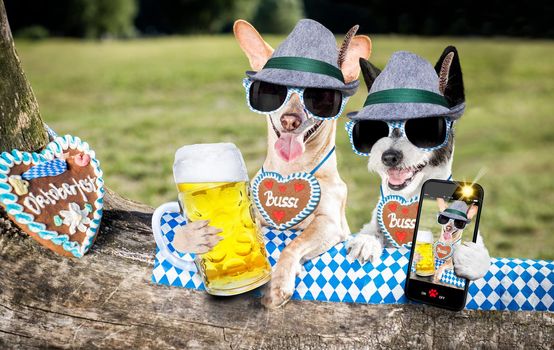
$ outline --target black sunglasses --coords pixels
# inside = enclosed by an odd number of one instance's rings
[[[260,81],[253,81],[249,79],[245,79],[244,84],[247,94],[247,100],[250,108],[259,113],[265,114],[273,112],[282,107],[290,98],[293,92],[297,93],[302,101],[307,111],[314,117],[318,119],[333,119],[338,117],[342,111],[347,100],[343,95],[341,91],[331,89],[313,88],[300,88],[292,87]]]
[[[467,224],[467,222],[463,220],[455,219],[453,220],[454,226],[454,227],[460,230],[464,229]],[[450,218],[444,215],[440,214],[439,213],[437,220],[439,224],[443,225],[447,224],[450,220]]]
[[[445,117],[440,116],[412,119],[401,121],[367,120],[353,121],[347,123],[347,128],[354,151],[359,154],[364,155],[369,155],[373,146],[382,138],[392,135],[394,129],[400,130],[400,136],[404,136],[415,146],[427,151],[432,151],[442,147],[448,142],[448,135],[451,129],[452,121]]]

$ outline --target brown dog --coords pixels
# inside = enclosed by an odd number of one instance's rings
[[[452,247],[451,249],[457,248],[463,233],[463,227],[462,229],[455,227],[454,219],[450,218],[446,223],[441,225],[441,234],[437,244],[444,246],[448,246]],[[436,284],[440,280],[445,270],[454,270],[453,256],[450,256],[444,260],[444,262],[436,271],[433,279]],[[467,206],[466,216],[467,215],[466,219],[468,223],[478,212],[478,207],[474,205]],[[437,204],[441,213],[445,211],[449,206],[443,198],[437,198]]]
[[[330,157],[315,174],[321,188],[321,198],[318,206],[309,216],[293,228],[304,230],[282,252],[273,273],[271,282],[262,301],[266,307],[274,308],[284,305],[292,296],[295,286],[295,277],[300,271],[301,263],[326,251],[336,244],[346,239],[350,232],[345,213],[347,194],[347,187],[338,174],[335,152]],[[295,172],[310,172],[334,146],[337,124],[337,120],[316,120],[308,115],[300,97],[297,93],[293,93],[287,104],[274,113],[269,113],[267,119],[268,144],[266,158],[263,165],[264,169],[277,172],[285,176]],[[272,55],[273,49],[263,39],[253,26],[243,20],[237,20],[233,28],[236,39],[249,60],[251,67],[255,72],[261,70]],[[371,50],[371,40],[366,36],[347,37],[348,42],[343,46],[339,56],[343,58],[339,67],[346,83],[355,81],[360,73],[359,57],[368,58]],[[266,221],[261,217],[262,222],[267,225]],[[283,148],[283,140],[287,141]]]
[[[347,187],[339,176],[335,152],[330,152],[334,148],[337,123],[336,118],[320,119],[312,116],[305,105],[306,90],[302,90],[301,78],[295,75],[298,85],[285,86],[285,82],[265,86],[274,89],[293,91],[274,112],[262,113],[267,115],[267,130],[268,134],[267,155],[262,168],[267,171],[276,172],[285,177],[296,172],[309,172],[326,159],[314,174],[321,189],[320,201],[315,210],[292,228],[304,230],[281,253],[279,260],[274,268],[271,282],[262,301],[265,306],[275,308],[284,305],[292,296],[295,286],[295,277],[300,271],[301,263],[326,251],[336,244],[346,239],[350,232],[345,213],[347,194]],[[300,38],[306,39],[321,52],[323,47],[331,46],[333,58],[337,56],[334,71],[340,70],[341,80],[340,86],[347,86],[349,90],[342,96],[341,109],[333,111],[340,115],[348,94],[352,94],[357,86],[357,79],[360,71],[359,62],[360,57],[368,58],[371,50],[371,40],[365,36],[354,36],[356,26],[348,33],[340,49],[336,48],[333,35],[319,23],[304,19],[302,25],[312,31],[319,31],[325,34],[325,45],[317,42],[318,37]],[[273,49],[263,39],[253,26],[243,20],[237,20],[233,28],[236,39],[249,60],[252,69],[258,73],[264,67],[273,54]],[[209,226],[207,220],[181,227],[177,230],[174,244],[178,250],[199,253],[204,253],[212,249],[219,241],[219,229]],[[294,71],[288,73],[286,69],[278,72],[285,78],[298,73]],[[257,215],[264,226],[270,226],[258,210]],[[302,45],[302,51],[309,53],[312,46]],[[323,77],[322,81],[332,85],[336,81]],[[336,91],[327,87],[326,92],[336,95]],[[311,103],[323,103],[313,97]],[[329,51],[323,52],[329,56]],[[317,75],[315,79],[322,78]],[[328,66],[328,62],[322,65]]]

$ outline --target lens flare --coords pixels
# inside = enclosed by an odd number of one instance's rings
[[[462,196],[460,197],[468,199],[472,198],[475,193],[475,189],[474,186],[480,178],[481,178],[487,173],[487,169],[485,168],[481,168],[478,172],[476,176],[471,182],[464,179],[463,181],[456,181],[456,182],[460,188],[459,187],[458,193]]]
[[[472,196],[474,191],[473,187],[471,185],[467,185],[462,187],[461,192],[464,197],[468,198]]]

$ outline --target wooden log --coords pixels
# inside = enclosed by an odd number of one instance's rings
[[[201,291],[155,285],[150,281],[154,258],[155,246],[150,228],[151,208],[122,198],[108,191],[104,221],[96,243],[88,254],[80,260],[61,257],[43,248],[16,230],[5,220],[0,223],[0,348],[60,347],[65,348],[127,348],[272,349],[297,349],[452,348],[461,349],[484,348],[511,348],[548,349],[554,342],[554,314],[539,312],[496,312],[472,311],[454,312],[416,305],[372,305],[295,301],[278,310],[267,310],[261,306],[259,299],[246,295],[231,297],[212,297]]]

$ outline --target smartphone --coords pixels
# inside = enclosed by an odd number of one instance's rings
[[[467,279],[458,277],[454,272],[453,255],[457,247],[464,241],[476,242],[484,194],[483,189],[479,184],[453,181],[447,181],[431,179],[424,183],[421,191],[411,250],[405,289],[406,296],[410,300],[456,311],[462,310],[465,305],[469,283]]]

